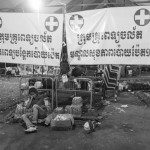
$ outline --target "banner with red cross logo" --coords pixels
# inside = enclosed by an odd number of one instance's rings
[[[71,65],[82,65],[105,64],[150,64],[150,41],[149,43],[150,35],[150,6],[136,6],[132,7],[128,7],[108,8],[92,10],[76,12],[66,14],[66,36],[67,40],[68,52],[69,61]]]
[[[25,64],[39,65],[56,66],[60,66],[60,59],[62,46],[63,22],[63,15],[61,14],[49,14],[27,13],[0,13],[0,62],[12,63]]]

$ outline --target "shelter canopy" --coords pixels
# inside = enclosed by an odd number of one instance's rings
[[[67,13],[68,12],[73,12],[85,10],[97,9],[101,8],[110,7],[129,6],[140,5],[150,5],[150,1],[148,0],[42,0],[44,8],[43,6],[41,10],[39,11],[42,13],[63,13],[62,5],[66,6]],[[29,3],[30,0],[0,0],[0,12],[34,12],[30,6]]]

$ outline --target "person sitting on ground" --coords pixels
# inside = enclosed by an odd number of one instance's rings
[[[23,98],[23,101],[22,99],[18,105],[17,103],[17,106],[15,110],[14,116],[14,120],[15,118],[16,120],[21,118],[22,115],[28,112],[28,113],[31,112],[32,112],[32,106],[36,103],[35,98],[37,94],[37,90],[34,88],[30,88],[28,93],[28,97]]]
[[[29,93],[30,97],[31,97],[26,106],[28,108],[32,107],[32,112],[23,114],[22,116],[22,120],[25,122],[27,129],[26,128],[25,132],[33,132],[37,130],[37,125],[36,127],[37,123],[39,117],[39,119],[44,119],[47,115],[47,113],[46,106],[43,105],[45,105],[44,101],[44,97],[46,97],[46,95],[39,96],[38,93],[37,89],[33,88],[32,87],[29,91]]]

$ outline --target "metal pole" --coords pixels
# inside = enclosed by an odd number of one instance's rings
[[[93,96],[92,90],[91,88],[91,92],[90,103],[90,109],[92,109]]]
[[[58,80],[58,78],[56,78],[56,107],[58,107],[58,93],[57,89],[58,87],[57,86],[58,82],[57,84]]]
[[[6,62],[5,64],[5,77],[6,75]]]
[[[141,78],[141,66],[139,64],[139,75]]]
[[[54,107],[53,105],[54,103],[53,104],[54,98],[54,94],[53,96],[54,88],[54,83],[53,78],[51,78],[52,82],[52,111]]]

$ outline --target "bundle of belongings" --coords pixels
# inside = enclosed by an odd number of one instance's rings
[[[40,81],[36,81],[36,79],[29,79],[28,83],[27,81],[22,83],[21,84],[21,89],[24,90],[29,89],[35,87],[33,88],[39,89],[43,87],[43,83]]]
[[[32,108],[27,109],[26,106],[29,100],[28,100],[24,102],[22,101],[21,103],[17,104],[14,115],[14,119],[16,119],[16,120],[21,118],[22,115],[27,113],[31,113],[32,112]]]
[[[65,108],[65,110],[63,107],[59,107],[55,108],[54,113],[58,115],[57,116],[51,120],[51,128],[55,130],[61,130],[68,129],[72,129],[73,126],[74,128],[74,118],[77,117],[81,117],[82,113],[82,109],[83,101],[81,97],[75,97],[72,99],[72,103],[71,105],[67,105]]]
[[[51,129],[56,130],[71,130],[73,128],[74,124],[74,119],[72,115],[70,114],[57,114],[56,117],[51,120],[51,125],[50,123]]]
[[[22,117],[23,114],[27,113],[31,113],[32,112],[32,108],[28,108],[27,110],[26,106],[29,100],[28,99],[25,101],[22,100],[18,105],[17,103],[16,108],[11,111],[10,112],[10,113],[5,116],[4,121],[6,123],[16,123],[22,121],[21,117]]]
[[[39,89],[43,87],[43,83],[40,81],[36,81],[34,85],[35,88]]]
[[[95,131],[95,122],[93,121],[89,121],[85,123],[84,126],[84,130],[86,133],[90,133]]]
[[[75,117],[81,117],[82,113],[82,109],[83,103],[82,97],[74,97],[72,100],[72,104],[71,105],[67,105],[65,108],[65,113],[72,114],[74,118]]]
[[[84,132],[88,134],[94,132],[96,127],[99,127],[97,126],[101,125],[101,123],[96,121],[92,121],[90,120],[86,122],[85,121],[84,128]]]

